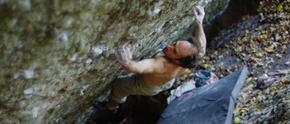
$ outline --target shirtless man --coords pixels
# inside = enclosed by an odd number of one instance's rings
[[[140,61],[135,61],[131,59],[134,49],[130,50],[126,47],[122,49],[120,55],[116,54],[116,58],[126,72],[135,73],[134,75],[126,76],[121,76],[115,79],[113,82],[112,90],[108,102],[99,101],[95,101],[95,107],[101,110],[107,110],[113,113],[117,113],[118,104],[125,102],[127,95],[141,95],[152,96],[157,94],[162,91],[169,89],[174,84],[174,79],[180,76],[185,73],[187,69],[195,66],[205,53],[206,45],[206,40],[202,24],[205,13],[203,7],[197,6],[194,12],[195,19],[197,24],[195,38],[192,37],[189,41],[178,41],[171,44],[165,47],[162,52],[149,59],[145,59]]]

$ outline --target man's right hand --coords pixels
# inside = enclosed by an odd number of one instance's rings
[[[116,58],[117,58],[118,62],[124,66],[128,66],[130,64],[132,57],[133,51],[134,53],[134,49],[133,47],[130,51],[128,47],[124,47],[126,48],[122,48],[122,50],[119,55],[117,54],[115,54]]]
[[[196,10],[194,12],[195,19],[197,23],[202,24],[205,14],[204,8],[201,6],[196,6]]]

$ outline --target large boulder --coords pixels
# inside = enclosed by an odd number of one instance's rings
[[[104,99],[110,90],[110,82],[123,70],[114,58],[113,53],[118,49],[127,45],[132,46],[136,48],[133,58],[138,60],[150,55],[162,44],[167,44],[181,39],[188,34],[194,31],[194,18],[188,15],[193,11],[195,6],[200,5],[205,7],[206,13],[205,22],[210,20],[225,7],[229,0],[135,0],[115,0],[113,1],[103,0],[0,0],[0,69],[0,117],[1,123],[61,123],[84,122],[93,110],[91,106],[94,99]]]

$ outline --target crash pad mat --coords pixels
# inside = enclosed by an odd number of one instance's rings
[[[157,123],[158,124],[230,124],[232,120],[233,111],[234,109],[235,101],[247,77],[248,71],[246,67],[243,67],[238,70],[227,76],[214,83],[200,87],[196,88],[195,91],[190,91],[185,93],[181,96],[172,101],[164,111],[161,116]]]

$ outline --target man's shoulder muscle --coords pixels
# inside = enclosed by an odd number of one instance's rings
[[[167,64],[167,59],[163,56],[160,56],[152,58],[155,59],[155,66],[154,64],[155,68],[159,69],[162,69],[163,70],[165,66],[166,62]]]

